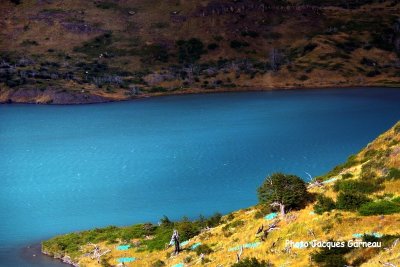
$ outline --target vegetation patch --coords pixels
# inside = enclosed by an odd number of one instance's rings
[[[314,206],[314,212],[318,214],[322,214],[322,213],[331,211],[331,210],[335,209],[336,205],[333,199],[329,197],[327,197],[321,194],[317,196],[317,202]]]
[[[176,45],[178,49],[178,59],[180,63],[193,63],[200,59],[201,55],[205,53],[204,46],[203,42],[199,39],[195,38],[192,38],[188,40],[177,40]]]
[[[344,210],[355,211],[362,205],[371,201],[370,200],[366,195],[360,193],[352,192],[340,192],[337,198],[336,207],[339,209]]]
[[[383,200],[378,200],[380,201],[369,202],[361,205],[358,211],[361,215],[365,216],[374,215],[385,215],[389,214],[398,213],[400,212],[400,203],[396,203],[396,199],[395,201]]]
[[[350,192],[368,194],[378,191],[383,187],[381,185],[373,181],[368,181],[348,180],[338,180],[334,185],[333,189],[337,192],[341,191],[342,192],[347,192],[352,193]]]
[[[202,244],[198,246],[195,250],[196,254],[199,255],[203,254],[206,255],[210,254],[214,251],[209,246],[205,244]]]
[[[270,267],[274,266],[269,262],[264,260],[261,260],[261,261],[254,257],[252,258],[245,258],[237,263],[236,263],[230,266],[233,267]]]
[[[400,179],[400,169],[396,168],[390,168],[388,173],[385,178],[389,180],[394,179]]]
[[[326,247],[321,249],[317,252],[311,255],[311,259],[320,266],[323,267],[340,267],[348,265],[348,263],[345,257],[345,255],[351,251],[352,249],[346,246],[344,247],[340,247],[330,248]],[[328,242],[335,242],[332,240],[328,240]]]

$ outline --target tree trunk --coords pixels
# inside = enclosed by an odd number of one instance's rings
[[[285,205],[280,203],[279,205],[280,209],[281,216],[284,217],[285,215]]]

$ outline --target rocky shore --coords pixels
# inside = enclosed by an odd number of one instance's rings
[[[113,100],[99,95],[83,92],[77,92],[67,91],[62,89],[50,88],[45,90],[33,89],[26,89],[22,88],[15,90],[8,90],[0,91],[0,103],[18,103],[41,104],[81,104],[98,103],[109,102]]]

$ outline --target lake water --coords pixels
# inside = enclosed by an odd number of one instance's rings
[[[155,222],[165,214],[172,219],[178,219],[185,215],[193,218],[201,214],[210,215],[217,211],[224,213],[256,204],[256,189],[266,175],[279,171],[296,174],[307,180],[307,172],[314,176],[325,173],[389,128],[400,118],[400,89],[375,88],[371,89],[337,89],[235,93],[162,97],[126,102],[89,105],[71,106],[0,105],[0,266],[58,266],[57,262],[41,257],[32,257],[34,249],[25,247],[57,234],[109,225],[127,225],[145,221]]]

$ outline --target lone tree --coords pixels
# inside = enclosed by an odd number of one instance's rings
[[[262,185],[257,189],[259,202],[270,205],[274,207],[279,207],[282,216],[285,216],[285,208],[297,208],[301,206],[307,199],[308,195],[306,185],[304,181],[299,177],[294,175],[290,175],[281,173],[274,173],[266,178]]]
[[[200,59],[201,56],[204,52],[205,54],[204,45],[200,39],[194,38],[192,38],[188,40],[178,40],[176,43],[178,50],[178,58],[180,63],[193,63]]]

